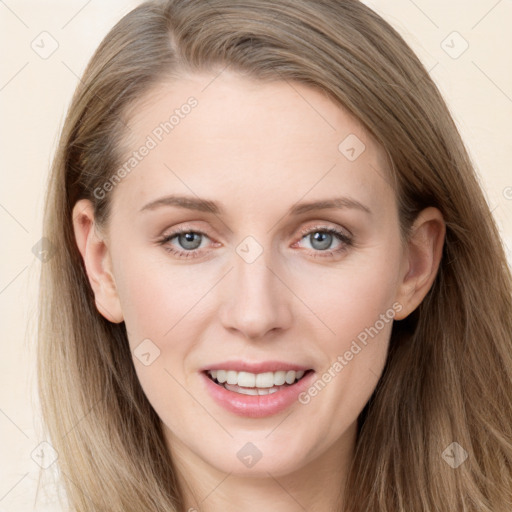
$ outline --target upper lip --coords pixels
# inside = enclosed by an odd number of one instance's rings
[[[268,372],[287,371],[291,370],[298,371],[306,371],[312,368],[307,366],[280,361],[263,361],[259,362],[251,361],[231,360],[233,361],[226,361],[209,365],[202,368],[201,371],[218,370],[226,370],[243,371],[256,374]]]

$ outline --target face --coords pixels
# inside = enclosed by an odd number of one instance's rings
[[[389,184],[386,154],[354,118],[319,91],[300,84],[256,82],[225,71],[220,75],[195,75],[159,86],[132,110],[125,147],[127,164],[122,182],[101,188],[112,195],[112,214],[106,233],[107,258],[116,291],[108,296],[99,285],[94,289],[104,315],[117,310],[127,329],[135,368],[145,394],[162,420],[170,449],[220,471],[259,476],[288,474],[330,453],[337,456],[353,444],[357,418],[374,390],[385,364],[392,322],[415,307],[406,277],[413,274],[408,248],[401,243],[396,196]],[[226,384],[213,382],[206,370],[217,370],[213,375]]]

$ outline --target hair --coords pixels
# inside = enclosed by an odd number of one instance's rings
[[[431,205],[441,210],[447,226],[441,262],[434,283],[419,307],[404,320],[394,322],[386,365],[375,390],[358,419],[357,440],[346,486],[340,490],[340,510],[348,511],[413,512],[447,510],[466,512],[504,512],[512,510],[512,280],[501,239],[465,147],[442,96],[425,68],[397,31],[371,9],[354,0],[170,0],[145,2],[124,16],[108,33],[90,60],[69,107],[47,185],[42,233],[55,247],[55,254],[43,265],[40,284],[38,338],[38,384],[45,432],[59,455],[58,463],[69,506],[73,511],[181,511],[185,505],[175,465],[165,444],[161,421],[141,389],[133,364],[124,322],[115,325],[99,314],[74,235],[72,208],[83,197],[93,202],[97,226],[108,223],[111,193],[99,198],[93,192],[114,174],[122,159],[122,145],[127,133],[127,114],[154,86],[196,72],[217,72],[227,67],[258,81],[291,80],[321,90],[357,118],[389,155],[392,186],[396,193],[401,230],[405,235],[420,211]],[[455,469],[443,459],[443,452],[455,441],[468,453],[468,458]]]

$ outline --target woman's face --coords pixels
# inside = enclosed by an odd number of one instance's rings
[[[114,296],[96,287],[96,299],[106,317],[126,324],[136,372],[146,396],[162,420],[170,448],[201,464],[226,472],[264,476],[289,473],[323,457],[338,458],[354,444],[357,418],[374,390],[385,363],[393,318],[401,318],[414,307],[406,296],[404,278],[410,269],[407,248],[401,243],[395,193],[389,184],[386,154],[351,116],[318,91],[294,82],[259,83],[226,71],[216,75],[195,75],[156,88],[132,112],[121,182],[103,186],[96,194],[112,193],[112,216],[108,226],[107,261],[116,285]],[[219,381],[227,378],[231,391],[210,379],[206,370],[217,370]],[[301,377],[295,385],[283,384],[283,380]]]

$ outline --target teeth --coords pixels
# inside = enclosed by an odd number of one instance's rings
[[[255,387],[256,381],[256,375],[252,373],[244,372],[239,372],[238,375],[237,383],[239,386],[246,387]]]
[[[252,388],[238,387],[240,386],[234,385],[224,384],[224,386],[227,390],[237,392],[241,394],[252,395],[261,395],[259,396],[265,395],[272,394],[280,390],[284,386],[278,387],[273,387],[268,389]]]
[[[229,370],[231,371],[227,371],[227,381],[226,381],[228,384],[235,385],[237,384],[238,380],[237,372],[235,371]]]
[[[242,371],[238,372],[231,370],[212,370],[208,372],[210,376],[221,384],[226,383],[225,387],[229,389],[228,385],[235,386],[240,386],[246,388],[253,388],[257,392],[252,394],[258,394],[258,390],[265,390],[277,386],[281,386],[286,383],[290,385],[297,380],[302,378],[306,371],[286,371],[268,372],[257,374]]]

